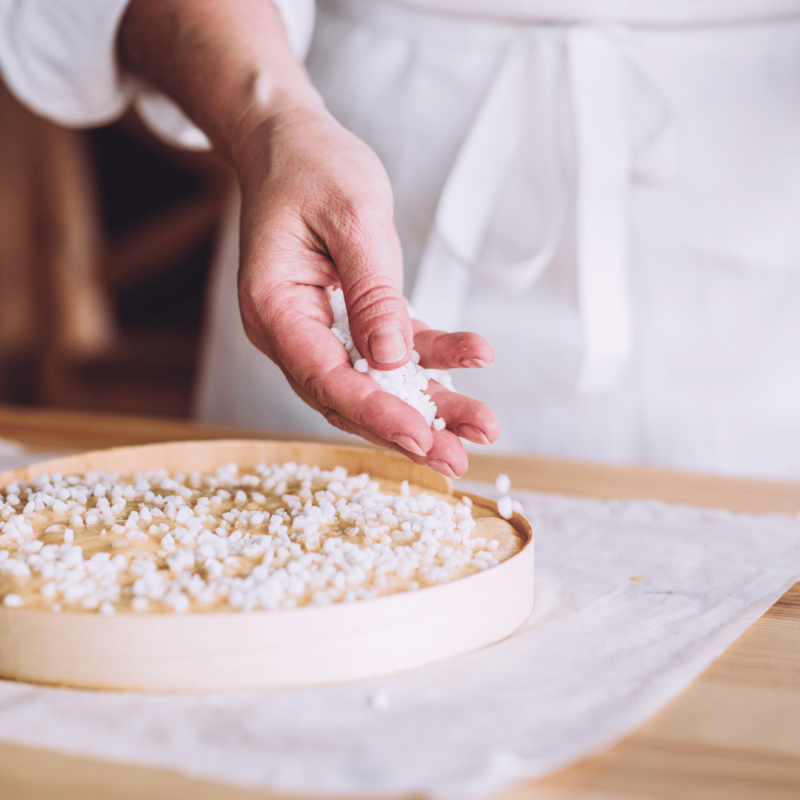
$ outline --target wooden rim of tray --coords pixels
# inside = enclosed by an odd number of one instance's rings
[[[102,689],[157,691],[219,691],[317,686],[368,679],[413,669],[455,657],[503,639],[524,623],[533,607],[533,538],[529,523],[517,513],[509,521],[522,541],[521,551],[490,569],[444,584],[353,603],[303,607],[277,611],[100,615],[95,613],[41,611],[0,607],[0,676],[32,682]],[[294,462],[319,465],[323,470],[343,465],[352,473],[365,471],[376,477],[409,482],[441,494],[454,495],[450,480],[395,453],[365,448],[264,440],[224,440],[160,444],[108,449],[54,459],[0,473],[0,488],[16,480],[31,481],[44,471],[75,475],[98,469],[123,473],[159,468],[174,472],[196,469],[206,473],[233,461],[245,470],[261,463]],[[495,502],[470,494],[473,503],[498,515]]]

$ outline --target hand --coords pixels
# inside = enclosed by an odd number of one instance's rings
[[[488,406],[431,384],[428,388],[448,428],[434,433],[415,409],[378,388],[377,382],[351,368],[347,353],[330,330],[332,316],[324,289],[341,283],[349,313],[351,333],[359,350],[374,369],[395,369],[408,361],[414,340],[424,366],[442,368],[488,365],[494,359],[491,347],[480,336],[429,331],[419,321],[412,326],[402,294],[402,258],[393,220],[391,187],[380,161],[365,144],[341,127],[325,110],[298,57],[292,52],[277,7],[263,0],[130,0],[117,35],[121,69],[156,87],[175,100],[207,135],[220,155],[234,166],[243,191],[239,297],[245,329],[250,340],[280,366],[296,393],[338,428],[397,450],[449,476],[464,474],[468,463],[458,435],[480,444],[495,441],[500,430]]]
[[[242,217],[239,292],[243,323],[249,339],[281,368],[295,392],[337,428],[398,451],[452,478],[466,472],[467,458],[458,436],[483,445],[496,441],[500,427],[488,406],[431,382],[427,389],[448,427],[434,432],[419,412],[398,398],[380,390],[373,379],[353,369],[345,349],[330,330],[332,316],[324,288],[342,284],[354,343],[374,369],[395,369],[408,362],[413,344],[421,355],[421,366],[442,369],[489,366],[495,356],[490,345],[477,334],[432,332],[420,321],[411,322],[402,293],[402,256],[392,217],[392,194],[385,171],[374,153],[321,108],[300,107],[280,112],[254,127],[237,151],[235,165],[242,185]]]

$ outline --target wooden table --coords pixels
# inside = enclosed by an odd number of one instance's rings
[[[503,800],[798,800],[800,796],[800,582],[734,644],[692,686],[633,735],[603,754],[587,759],[544,780],[528,783],[502,795]],[[525,457],[472,456],[469,478],[492,481],[499,471],[508,472],[515,486],[552,492],[601,497],[646,497],[745,512],[800,512],[800,483],[739,480],[639,468],[616,467]],[[173,772],[67,756],[43,750],[0,744],[0,797],[4,800],[139,800],[278,800],[286,795],[241,789],[189,778]],[[0,437],[15,439],[37,450],[76,450],[179,439],[248,438],[266,434],[163,420],[128,419],[0,408]]]

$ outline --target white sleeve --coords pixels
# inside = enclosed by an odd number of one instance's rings
[[[39,114],[64,125],[87,126],[108,122],[121,114],[131,100],[132,92],[120,82],[116,66],[115,49],[116,33],[128,0],[0,0],[0,70],[6,83],[19,99]]]
[[[116,39],[118,27],[129,0],[0,0],[0,71],[9,87],[19,99],[41,115],[68,126],[90,126],[108,122],[121,115],[132,101],[153,131],[166,140],[186,147],[199,148],[209,147],[208,139],[182,112],[174,103],[162,95],[145,90],[120,76],[116,59]],[[304,58],[309,47],[314,25],[314,0],[272,0],[279,10],[295,53]]]

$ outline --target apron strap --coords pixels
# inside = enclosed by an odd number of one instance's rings
[[[434,328],[454,331],[460,327],[470,287],[475,278],[486,284],[510,291],[523,291],[532,286],[552,259],[560,240],[566,209],[566,188],[560,170],[555,108],[562,36],[552,28],[514,37],[507,48],[480,108],[463,142],[440,196],[435,219],[420,261],[410,301],[421,318]],[[531,256],[519,262],[500,264],[480,261],[480,253],[502,190],[510,170],[514,168],[526,143],[527,106],[535,103],[540,108],[540,119],[548,129],[541,138],[547,151],[544,155],[554,205],[543,245]]]
[[[576,27],[567,32],[569,55],[569,77],[575,123],[575,143],[577,166],[576,217],[576,241],[578,284],[584,351],[578,386],[583,393],[613,390],[622,377],[632,352],[632,323],[628,281],[628,204],[631,173],[629,134],[625,100],[625,61],[619,47],[603,32],[587,27]]]
[[[569,64],[566,77],[572,101],[577,178],[575,204],[578,301],[582,328],[583,358],[578,379],[578,390],[588,393],[613,390],[625,374],[633,348],[633,329],[628,272],[629,194],[633,171],[639,179],[665,179],[672,170],[672,125],[656,87],[647,87],[646,94],[659,110],[659,119],[645,146],[632,163],[632,132],[628,108],[629,70],[639,66],[635,50],[620,32],[591,26],[544,26],[513,36],[441,192],[435,219],[421,258],[410,301],[420,317],[435,329],[459,330],[472,281],[518,293],[529,289],[552,260],[561,239],[567,208],[567,189],[560,162],[558,91],[564,50]],[[543,154],[541,180],[546,181],[552,208],[544,239],[537,252],[522,261],[511,263],[482,262],[480,253],[509,170],[517,168],[524,147],[541,147]],[[536,106],[535,123],[540,138],[533,144],[527,107]]]

